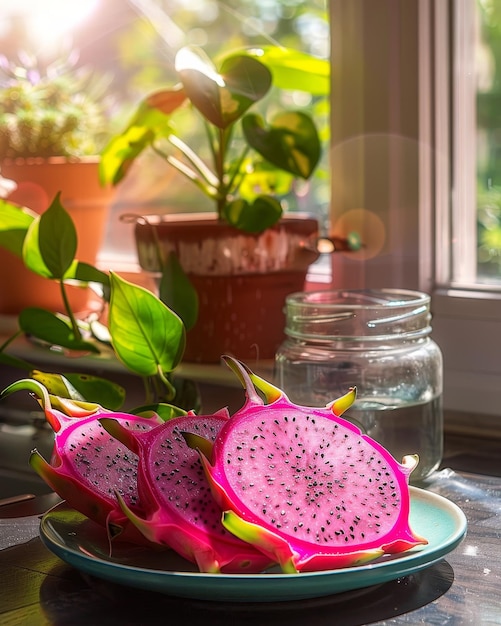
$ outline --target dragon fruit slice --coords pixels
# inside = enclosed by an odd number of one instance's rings
[[[30,465],[53,490],[73,508],[107,529],[110,540],[120,535],[121,539],[145,544],[145,540],[122,512],[116,500],[115,491],[119,492],[130,507],[140,509],[140,504],[137,491],[137,457],[104,430],[97,418],[101,416],[112,417],[120,422],[124,428],[140,431],[148,430],[164,421],[158,416],[145,417],[122,413],[109,412],[98,404],[79,402],[50,395],[42,384],[32,379],[25,379],[12,384],[2,392],[2,397],[19,390],[29,390],[37,396],[42,407],[47,421],[55,432],[53,452],[49,463],[35,448],[30,455]]]
[[[139,456],[138,476],[137,480],[139,493],[144,512],[142,516],[131,510],[123,499],[119,498],[124,512],[150,541],[166,545],[197,566],[201,572],[220,573],[252,573],[261,571],[270,565],[270,559],[246,542],[239,539],[225,529],[221,524],[222,513],[211,495],[198,454],[186,444],[183,433],[193,433],[207,441],[213,441],[220,429],[229,419],[228,409],[223,409],[209,416],[189,415],[172,420],[147,432],[129,431],[117,420],[99,418],[104,427]]]
[[[248,367],[230,357],[222,358],[238,376],[246,389],[246,402],[221,429],[210,450],[203,452],[198,437],[187,437],[190,446],[198,448],[214,497],[224,512],[223,524],[231,532],[254,545],[280,565],[284,573],[331,569],[366,563],[384,554],[404,551],[428,541],[412,533],[408,522],[410,506],[408,478],[418,461],[417,455],[408,455],[400,465],[383,447],[340,416],[355,399],[356,389],[321,409],[294,405],[281,390],[253,373]]]

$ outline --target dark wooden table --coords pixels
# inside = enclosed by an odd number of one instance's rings
[[[45,548],[38,537],[39,515],[57,501],[54,495],[42,496],[25,502],[0,507],[0,625],[46,625],[78,626],[99,624],[129,626],[171,623],[178,619],[189,626],[231,624],[259,626],[282,624],[307,626],[382,624],[467,625],[501,625],[501,450],[500,442],[483,442],[476,448],[470,440],[462,440],[450,444],[442,469],[423,486],[448,498],[460,506],[468,518],[468,533],[462,544],[440,562],[416,574],[377,586],[318,599],[278,603],[237,604],[178,599],[150,592],[135,590],[92,578],[67,565]]]

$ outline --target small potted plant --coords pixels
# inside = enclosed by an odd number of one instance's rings
[[[57,193],[61,192],[61,198],[76,224],[80,235],[79,258],[94,264],[104,235],[109,206],[114,194],[112,187],[102,187],[98,176],[99,153],[108,137],[108,122],[102,96],[94,86],[93,77],[84,70],[57,62],[42,70],[29,55],[20,55],[20,64],[14,64],[0,56],[0,172],[2,176],[15,182],[17,187],[8,196],[10,200],[39,213],[47,208]],[[3,251],[0,262],[21,273],[22,279],[13,279],[9,273],[8,282],[0,287],[0,311],[14,315],[34,299],[37,287],[41,288],[40,303],[50,308],[58,307],[58,290],[50,289],[33,274],[26,271],[19,259]],[[88,295],[81,290],[73,290],[72,296],[76,306],[84,306]]]
[[[174,296],[163,270],[173,254],[199,294],[198,321],[188,334],[186,359],[199,362],[218,362],[221,351],[246,359],[271,359],[283,336],[283,306],[286,294],[303,289],[308,266],[317,258],[318,221],[310,215],[286,213],[282,199],[299,181],[312,177],[321,155],[321,140],[314,120],[301,110],[278,110],[269,122],[256,110],[273,86],[303,90],[322,98],[328,93],[329,67],[327,62],[291,50],[272,48],[236,52],[225,56],[218,67],[198,48],[186,47],[179,50],[174,61],[179,84],[152,94],[142,101],[128,126],[108,143],[101,156],[102,183],[117,185],[127,174],[131,166],[145,150],[151,149],[196,186],[213,204],[214,212],[176,215],[141,215],[136,221],[135,232],[139,262],[144,269],[164,274],[160,295],[172,304]],[[208,140],[205,148],[194,149],[180,136],[178,116],[193,115],[188,132],[198,123],[202,124]]]
[[[0,210],[11,227],[0,230],[0,247],[13,246],[16,239],[22,242],[22,262],[48,285],[54,282],[60,294],[60,312],[56,313],[40,307],[31,306],[22,310],[17,317],[17,327],[10,337],[0,346],[0,364],[28,370],[31,376],[46,386],[50,393],[80,401],[97,403],[111,410],[119,410],[126,400],[126,390],[112,381],[95,375],[92,370],[99,369],[99,360],[84,369],[84,373],[73,371],[80,355],[117,359],[126,369],[144,380],[145,402],[140,411],[153,410],[167,417],[176,408],[199,410],[198,392],[193,382],[174,377],[174,373],[184,354],[186,330],[181,318],[166,306],[150,291],[129,282],[112,272],[108,274],[76,258],[78,238],[74,222],[63,206],[58,195],[41,215],[27,217],[23,208],[0,199]],[[96,315],[81,319],[74,313],[67,294],[67,281],[99,284],[107,323],[102,323]],[[33,342],[28,358],[37,360],[37,352],[49,348],[69,357],[67,367],[62,367],[59,358],[57,373],[39,370],[40,365],[26,360],[13,349],[21,335]],[[38,354],[39,360],[46,363],[51,361]]]

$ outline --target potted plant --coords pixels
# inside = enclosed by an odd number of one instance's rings
[[[38,213],[46,209],[57,193],[61,192],[61,198],[76,224],[80,235],[79,258],[94,264],[104,235],[109,206],[114,194],[112,187],[102,187],[98,176],[99,153],[107,139],[107,121],[103,98],[94,86],[91,75],[66,64],[54,63],[42,71],[28,55],[21,55],[22,64],[15,65],[0,57],[0,174],[16,183],[16,189],[9,194],[9,199]],[[55,310],[59,303],[58,289],[50,288],[34,274],[26,271],[20,259],[12,256],[10,252],[2,252],[0,262],[10,268],[9,276],[2,274],[0,289],[0,312],[14,315],[35,299],[35,291],[39,291],[41,305]],[[87,291],[73,289],[71,296],[77,308],[83,307],[87,300]],[[11,273],[15,270],[21,273],[21,279],[14,279]]]
[[[236,52],[225,56],[217,68],[201,49],[186,46],[177,53],[174,65],[180,83],[145,97],[124,132],[113,137],[102,153],[100,166],[102,183],[116,185],[125,178],[133,163],[148,149],[153,150],[191,182],[212,202],[214,212],[176,215],[140,215],[134,224],[139,264],[146,270],[163,274],[160,296],[175,307],[176,285],[166,278],[165,265],[173,254],[198,293],[198,321],[188,333],[185,359],[200,362],[218,362],[221,352],[233,354],[243,359],[271,359],[283,336],[283,304],[287,293],[303,289],[308,266],[317,258],[318,220],[306,215],[288,214],[281,199],[300,179],[307,180],[312,176],[321,156],[321,142],[316,125],[309,115],[297,110],[279,111],[267,122],[256,109],[273,86],[305,90],[316,96],[325,96],[328,91],[329,63],[294,51],[274,47]],[[186,115],[193,115],[184,127],[189,135],[196,123],[202,123],[207,139],[205,148],[194,149],[178,132]]]
[[[99,369],[99,359],[83,373],[73,371],[79,355],[99,355],[116,359],[128,370],[144,380],[145,400],[141,407],[135,407],[136,411],[153,410],[167,417],[178,409],[199,409],[198,391],[192,381],[174,378],[174,372],[183,357],[186,331],[180,317],[166,306],[150,291],[129,282],[112,272],[108,275],[88,263],[77,260],[76,255],[78,240],[75,224],[63,206],[58,195],[43,213],[34,217],[15,204],[0,199],[0,209],[10,227],[0,231],[0,246],[7,247],[16,239],[23,242],[22,261],[48,285],[53,282],[60,292],[60,307],[65,313],[55,313],[39,307],[30,306],[22,310],[17,317],[17,328],[0,347],[0,363],[11,367],[29,370],[31,376],[46,386],[50,393],[83,402],[97,403],[111,410],[120,410],[126,399],[126,393],[122,386],[94,374],[91,369]],[[73,310],[67,294],[67,281],[75,281],[85,284],[91,282],[101,287],[103,306],[106,310],[105,325],[95,316],[80,320]],[[13,348],[20,335],[27,337],[39,347],[57,348],[60,354],[69,356],[67,367],[61,367],[59,360],[57,373],[38,370],[39,364],[26,361]],[[36,349],[32,349],[30,358],[36,358]]]

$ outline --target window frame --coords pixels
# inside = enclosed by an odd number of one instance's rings
[[[435,120],[433,141],[438,158],[433,171],[437,225],[435,243],[436,254],[435,279],[432,295],[435,334],[444,354],[444,406],[452,411],[468,413],[474,418],[481,415],[492,416],[493,420],[485,419],[481,431],[499,436],[499,417],[501,402],[501,314],[501,294],[497,288],[476,283],[476,212],[470,209],[476,205],[476,154],[471,144],[471,136],[476,133],[475,76],[472,64],[476,22],[474,0],[455,0],[454,3],[440,2],[434,4],[432,17],[434,26],[432,43],[435,53],[433,65],[434,83],[432,104]],[[476,432],[475,421],[469,427]]]
[[[332,231],[336,233],[336,223],[349,206],[363,206],[372,212],[379,212],[385,227],[386,241],[380,253],[362,263],[346,255],[332,255],[332,288],[399,287],[424,290],[432,295],[432,336],[441,348],[444,356],[444,404],[447,428],[500,437],[499,418],[501,400],[501,294],[494,289],[474,284],[471,264],[462,268],[461,284],[453,278],[453,263],[476,248],[475,215],[469,210],[472,200],[472,180],[464,180],[474,164],[474,152],[464,148],[467,138],[466,123],[472,124],[472,109],[463,105],[471,95],[471,87],[464,79],[467,66],[466,47],[456,35],[468,26],[474,0],[377,0],[331,0],[333,78],[332,89]],[[398,144],[394,152],[372,151],[368,142],[375,128],[389,137],[397,133],[417,147],[417,159],[399,159]],[[411,185],[411,198],[404,211],[401,202],[405,195],[392,196],[392,188],[399,180]],[[344,162],[336,153],[348,139],[358,138],[359,155],[345,154]],[[364,171],[358,178],[352,173],[357,165]],[[385,174],[374,181],[373,168]],[[455,57],[461,61],[454,64],[455,74],[451,74],[451,62]],[[460,149],[467,159],[453,159]],[[380,160],[386,161],[382,170]]]

